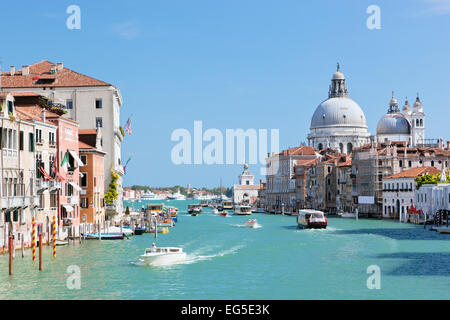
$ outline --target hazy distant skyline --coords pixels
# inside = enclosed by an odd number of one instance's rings
[[[242,170],[242,165],[174,165],[171,161],[171,150],[175,144],[169,139],[174,129],[183,128],[193,131],[194,120],[202,120],[204,129],[215,128],[225,133],[225,129],[280,129],[280,149],[296,146],[306,140],[312,115],[319,104],[326,99],[331,77],[338,61],[346,78],[350,97],[360,105],[366,116],[370,134],[375,134],[377,121],[386,113],[393,90],[401,106],[407,96],[411,105],[419,91],[426,115],[426,138],[449,138],[447,124],[450,95],[448,88],[450,69],[450,43],[446,40],[450,26],[450,1],[439,0],[391,1],[287,1],[166,1],[107,2],[89,1],[27,2],[25,11],[20,1],[2,5],[3,12],[10,12],[0,22],[8,49],[1,52],[2,71],[15,64],[16,69],[44,60],[63,62],[66,67],[113,84],[121,90],[124,103],[121,110],[121,125],[132,114],[132,135],[125,137],[122,146],[122,158],[124,162],[132,155],[124,181],[125,186],[136,184],[155,186],[187,185],[212,187],[220,185],[232,186]],[[81,30],[67,30],[66,25],[66,7],[76,3],[81,9]],[[366,8],[373,4],[381,7],[381,30],[368,30]],[[250,165],[250,169],[259,181],[259,166]]]

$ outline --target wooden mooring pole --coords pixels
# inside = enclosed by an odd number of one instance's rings
[[[42,232],[40,232],[39,235],[39,270],[42,271],[42,250],[43,252],[42,243]]]
[[[9,275],[12,275],[13,273],[13,241],[13,237],[10,233],[9,238]]]

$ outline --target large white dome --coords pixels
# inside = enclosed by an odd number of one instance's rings
[[[344,127],[367,128],[365,115],[359,105],[351,99],[347,97],[336,97],[334,98],[329,98],[320,104],[313,115],[311,122],[311,129],[330,127]]]
[[[382,117],[378,123],[377,128],[377,135],[400,135],[402,134],[409,135],[411,131],[410,125],[407,119],[400,113],[387,113]]]

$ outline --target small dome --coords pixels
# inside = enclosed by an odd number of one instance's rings
[[[377,128],[377,135],[401,135],[406,134],[404,135],[409,135],[411,131],[410,125],[407,119],[400,113],[387,113],[382,117],[378,123]]]
[[[248,169],[248,164],[244,164],[244,169]]]
[[[406,98],[405,104],[402,109],[402,113],[408,115],[410,115],[412,112],[411,106],[410,106],[408,101]]]
[[[345,76],[339,71],[338,71],[334,73],[333,76],[332,80],[345,80]]]
[[[423,112],[423,107],[419,97],[417,97],[413,107],[414,107],[414,112]]]

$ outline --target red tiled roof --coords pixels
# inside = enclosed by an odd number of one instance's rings
[[[79,149],[95,149],[93,150],[97,149],[95,147],[81,141],[78,142],[79,146]]]
[[[315,150],[313,147],[309,146],[299,146],[301,147],[297,147],[286,149],[279,153],[279,155],[315,155]]]
[[[96,134],[97,132],[97,130],[95,129],[79,129],[79,133],[80,135],[83,134]]]
[[[15,112],[17,116],[18,119],[26,121],[34,120],[37,121],[43,121],[42,116],[42,112],[43,108],[39,106],[22,106],[20,107],[15,107]],[[60,116],[50,111],[46,110],[46,117],[60,117]],[[54,123],[47,121],[44,122],[50,124],[54,125]]]
[[[441,171],[434,167],[426,166],[427,167],[422,167],[414,168],[407,170],[401,172],[390,176],[385,178],[386,179],[401,178],[413,178],[427,174],[431,174],[434,175],[440,173],[440,172]]]
[[[65,67],[61,70],[57,70],[55,74],[51,74],[51,66],[55,64],[46,60],[45,60],[29,66],[29,75],[23,75],[22,69],[16,71],[14,75],[10,75],[10,72],[3,72],[1,75],[1,84],[3,88],[48,87],[50,86],[55,87],[75,87],[98,86],[111,86],[111,84],[93,78],[79,73]],[[54,79],[54,81],[50,82],[41,83],[39,79],[45,79],[49,80]]]
[[[296,166],[305,166],[312,165],[316,163],[317,163],[317,159],[312,159],[310,160],[297,160],[296,162]]]
[[[352,166],[352,160],[350,159],[346,161],[337,165],[339,167]]]

